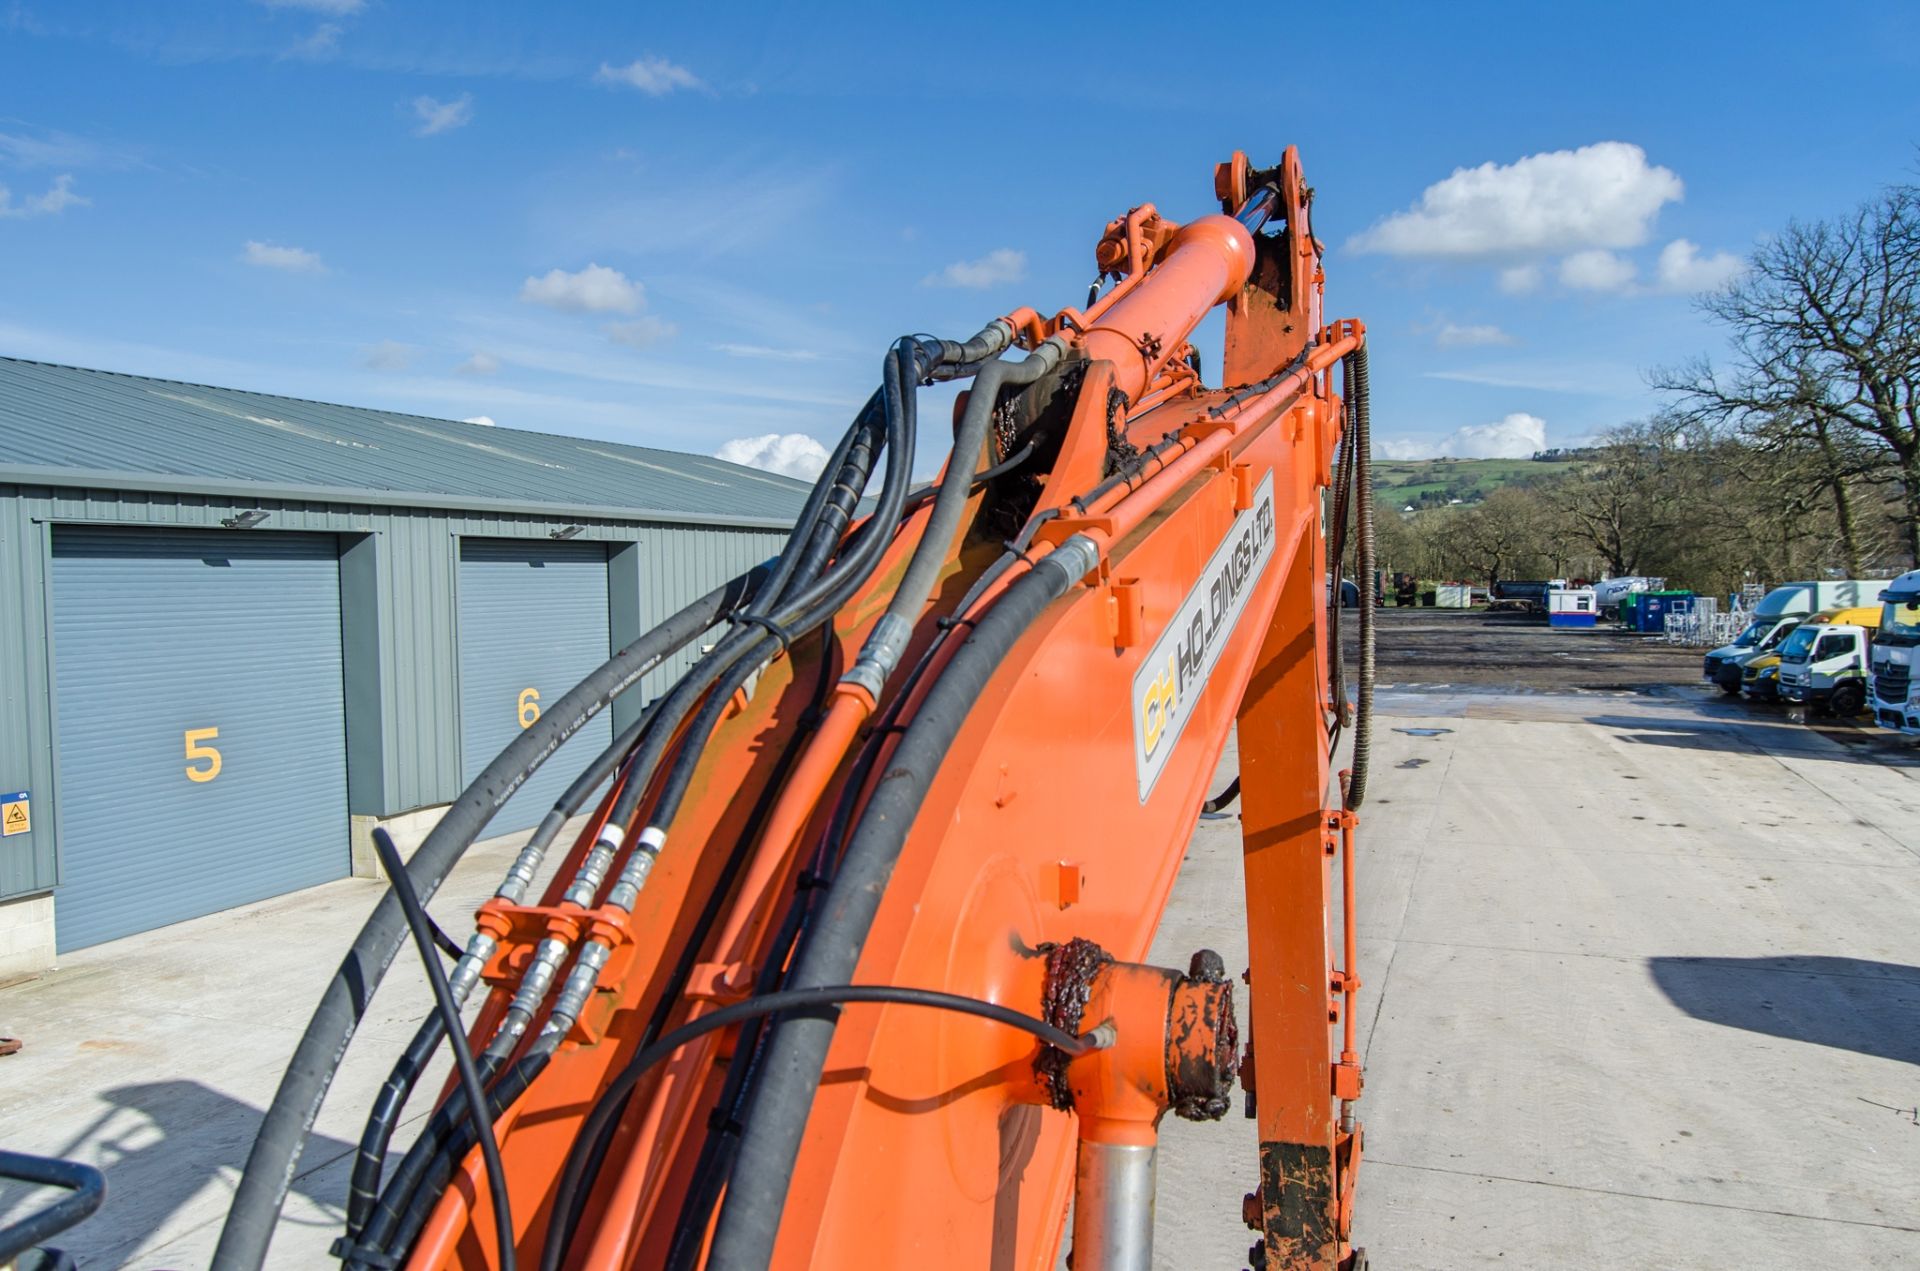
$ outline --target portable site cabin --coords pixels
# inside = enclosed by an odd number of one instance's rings
[[[1550,626],[1561,628],[1590,628],[1595,625],[1597,616],[1597,601],[1594,588],[1559,588],[1548,593],[1548,613]]]

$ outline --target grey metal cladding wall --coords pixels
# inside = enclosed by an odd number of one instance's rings
[[[469,538],[461,543],[459,573],[460,710],[463,784],[471,780],[544,709],[604,662],[610,654],[607,555],[604,544]],[[497,834],[535,826],[583,767],[613,740],[610,714],[602,712],[586,725],[520,789],[491,822],[486,833]]]
[[[31,506],[8,487],[0,486],[0,791],[26,790],[33,796],[34,826],[31,832],[0,838],[0,896],[17,895],[50,887],[56,874],[52,811],[54,782],[48,678],[43,562],[46,549],[44,529],[33,521]]]
[[[648,530],[641,538],[640,631],[652,627],[723,582],[777,554],[787,538],[783,532],[748,529],[689,529],[659,527]],[[698,640],[643,679],[636,691],[650,698],[664,692],[696,659],[704,640]]]
[[[782,531],[583,518],[569,519],[298,501],[239,502],[202,496],[34,485],[0,488],[0,707],[0,789],[52,790],[50,673],[47,661],[44,564],[48,522],[216,528],[225,517],[256,507],[271,513],[261,531],[375,535],[379,639],[380,746],[370,758],[380,770],[373,803],[356,802],[351,812],[384,815],[450,801],[461,791],[453,572],[461,537],[548,539],[569,523],[584,526],[578,541],[632,544],[630,594],[638,597],[639,612],[613,614],[614,637],[624,639],[661,620],[714,586],[776,553],[786,537]],[[55,876],[53,835],[37,832],[0,841],[0,896],[49,888]],[[699,641],[633,690],[640,698],[659,694],[697,656]],[[364,791],[363,767],[355,767],[354,788]]]
[[[58,728],[59,946],[68,951],[342,877],[349,872],[337,541],[333,536],[59,526],[53,536],[52,607]]]

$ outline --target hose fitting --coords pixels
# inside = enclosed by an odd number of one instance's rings
[[[664,829],[650,825],[640,835],[635,849],[609,894],[608,904],[630,913],[639,893],[643,889],[667,837]]]
[[[590,942],[583,947],[574,967],[569,974],[552,1010],[540,1033],[543,1040],[554,1034],[564,1035],[578,1018],[610,956],[610,949],[604,944]]]
[[[912,625],[905,619],[890,612],[883,615],[876,623],[853,666],[842,677],[841,683],[857,685],[876,701],[880,698],[884,685],[903,655],[912,634]]]
[[[591,907],[608,870],[624,839],[624,832],[610,820],[602,829],[593,847],[564,896],[565,902],[583,908]]]
[[[456,1004],[463,1004],[477,982],[486,963],[498,948],[498,940],[483,932],[476,931],[469,939],[462,957],[458,961],[448,981]]]

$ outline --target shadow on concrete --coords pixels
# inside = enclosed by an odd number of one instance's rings
[[[1696,1019],[1786,1039],[1920,1064],[1920,967],[1833,956],[1780,956],[1755,958],[1655,957],[1647,961],[1654,982],[1675,1005]]]
[[[100,1210],[51,1242],[79,1259],[82,1265],[106,1264],[115,1251],[125,1251],[164,1225],[213,1181],[230,1191],[250,1150],[263,1111],[194,1081],[173,1080],[120,1086],[100,1092],[108,1107],[63,1145],[42,1154],[93,1162],[107,1175],[107,1194]],[[340,1221],[344,1221],[343,1196],[308,1191],[317,1178],[318,1166],[354,1149],[352,1145],[317,1133],[306,1142],[291,1189]],[[0,1216],[29,1200],[24,1189],[0,1188]]]
[[[1758,718],[1751,721],[1735,719],[1697,721],[1627,715],[1588,715],[1585,722],[1614,730],[1627,742],[1653,746],[1692,749],[1716,753],[1773,753],[1847,759],[1896,767],[1920,767],[1920,753],[1897,735],[1868,725],[1826,721],[1811,725]]]

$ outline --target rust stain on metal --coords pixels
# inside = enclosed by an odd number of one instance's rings
[[[1091,993],[1092,979],[1114,958],[1095,942],[1077,937],[1063,944],[1044,943],[1037,948],[1047,959],[1042,994],[1042,1016],[1049,1024],[1076,1035],[1082,1032],[1082,1017]],[[1035,1074],[1048,1091],[1053,1108],[1065,1111],[1074,1108],[1068,1073],[1071,1057],[1051,1047],[1044,1047],[1034,1061]]]
[[[1238,1037],[1232,987],[1219,954],[1205,948],[1193,954],[1188,975],[1174,998],[1170,1029],[1168,1080],[1172,1111],[1184,1120],[1203,1121],[1222,1118],[1229,1109],[1238,1060]]]
[[[1267,1266],[1275,1271],[1327,1271],[1337,1264],[1337,1241],[1334,1225],[1335,1191],[1331,1148],[1322,1145],[1269,1141],[1261,1143],[1260,1166]]]

